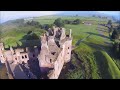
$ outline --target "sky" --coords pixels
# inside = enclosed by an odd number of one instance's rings
[[[0,11],[0,13],[1,23],[9,20],[12,20],[20,18],[32,17],[39,16],[50,15],[54,15],[62,12],[56,11]]]
[[[53,15],[63,13],[66,11],[0,11],[0,23],[5,22],[9,20],[12,20],[20,18],[31,17],[40,16],[49,15]],[[112,15],[115,16],[120,15],[120,10],[119,12],[117,11],[98,11],[96,12],[103,13],[108,15]]]

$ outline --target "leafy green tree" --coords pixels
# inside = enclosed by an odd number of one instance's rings
[[[118,30],[115,29],[112,34],[111,38],[114,39],[119,39],[119,34]]]
[[[57,27],[64,27],[64,21],[60,18],[59,18],[55,20],[54,23]]]
[[[75,19],[77,20],[74,20],[73,24],[80,24],[81,23],[80,19]]]
[[[112,21],[110,19],[107,24],[109,35],[110,37],[110,34],[113,30]]]
[[[110,20],[109,19],[107,24],[109,25],[112,25],[112,21]]]

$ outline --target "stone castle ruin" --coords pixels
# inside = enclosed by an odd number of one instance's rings
[[[8,73],[8,77],[11,79],[58,79],[64,64],[70,61],[71,57],[72,41],[71,32],[71,28],[69,34],[70,35],[66,35],[65,33],[65,29],[63,28],[54,27],[51,29],[50,27],[48,30],[44,35],[40,37],[41,45],[39,46],[35,46],[31,48],[31,47],[22,48],[18,48],[14,49],[11,47],[7,50],[4,48],[4,44],[2,43],[0,43],[0,59],[2,63],[5,63]]]

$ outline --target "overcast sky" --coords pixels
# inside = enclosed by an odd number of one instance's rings
[[[53,15],[65,12],[66,11],[0,11],[0,22],[4,22],[10,20],[21,18],[29,17],[40,16],[49,15]],[[111,15],[120,15],[120,12],[116,11],[97,11],[97,12],[106,14]]]

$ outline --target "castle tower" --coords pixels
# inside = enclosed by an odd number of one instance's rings
[[[3,53],[4,49],[4,47],[3,43],[0,43],[0,59],[2,63],[5,63],[5,58]]]
[[[39,66],[41,70],[41,72],[44,72],[42,73],[46,72],[46,68],[47,70],[50,66],[51,68],[51,64],[47,62],[47,57],[49,54],[49,50],[46,38],[47,38],[45,34],[43,35],[45,36],[41,36],[41,50],[39,56],[38,54]]]
[[[3,43],[0,43],[0,52],[3,51],[4,51],[4,47]]]
[[[45,33],[44,35],[40,37],[41,39],[41,48],[44,47],[48,48],[47,42],[47,38]]]

